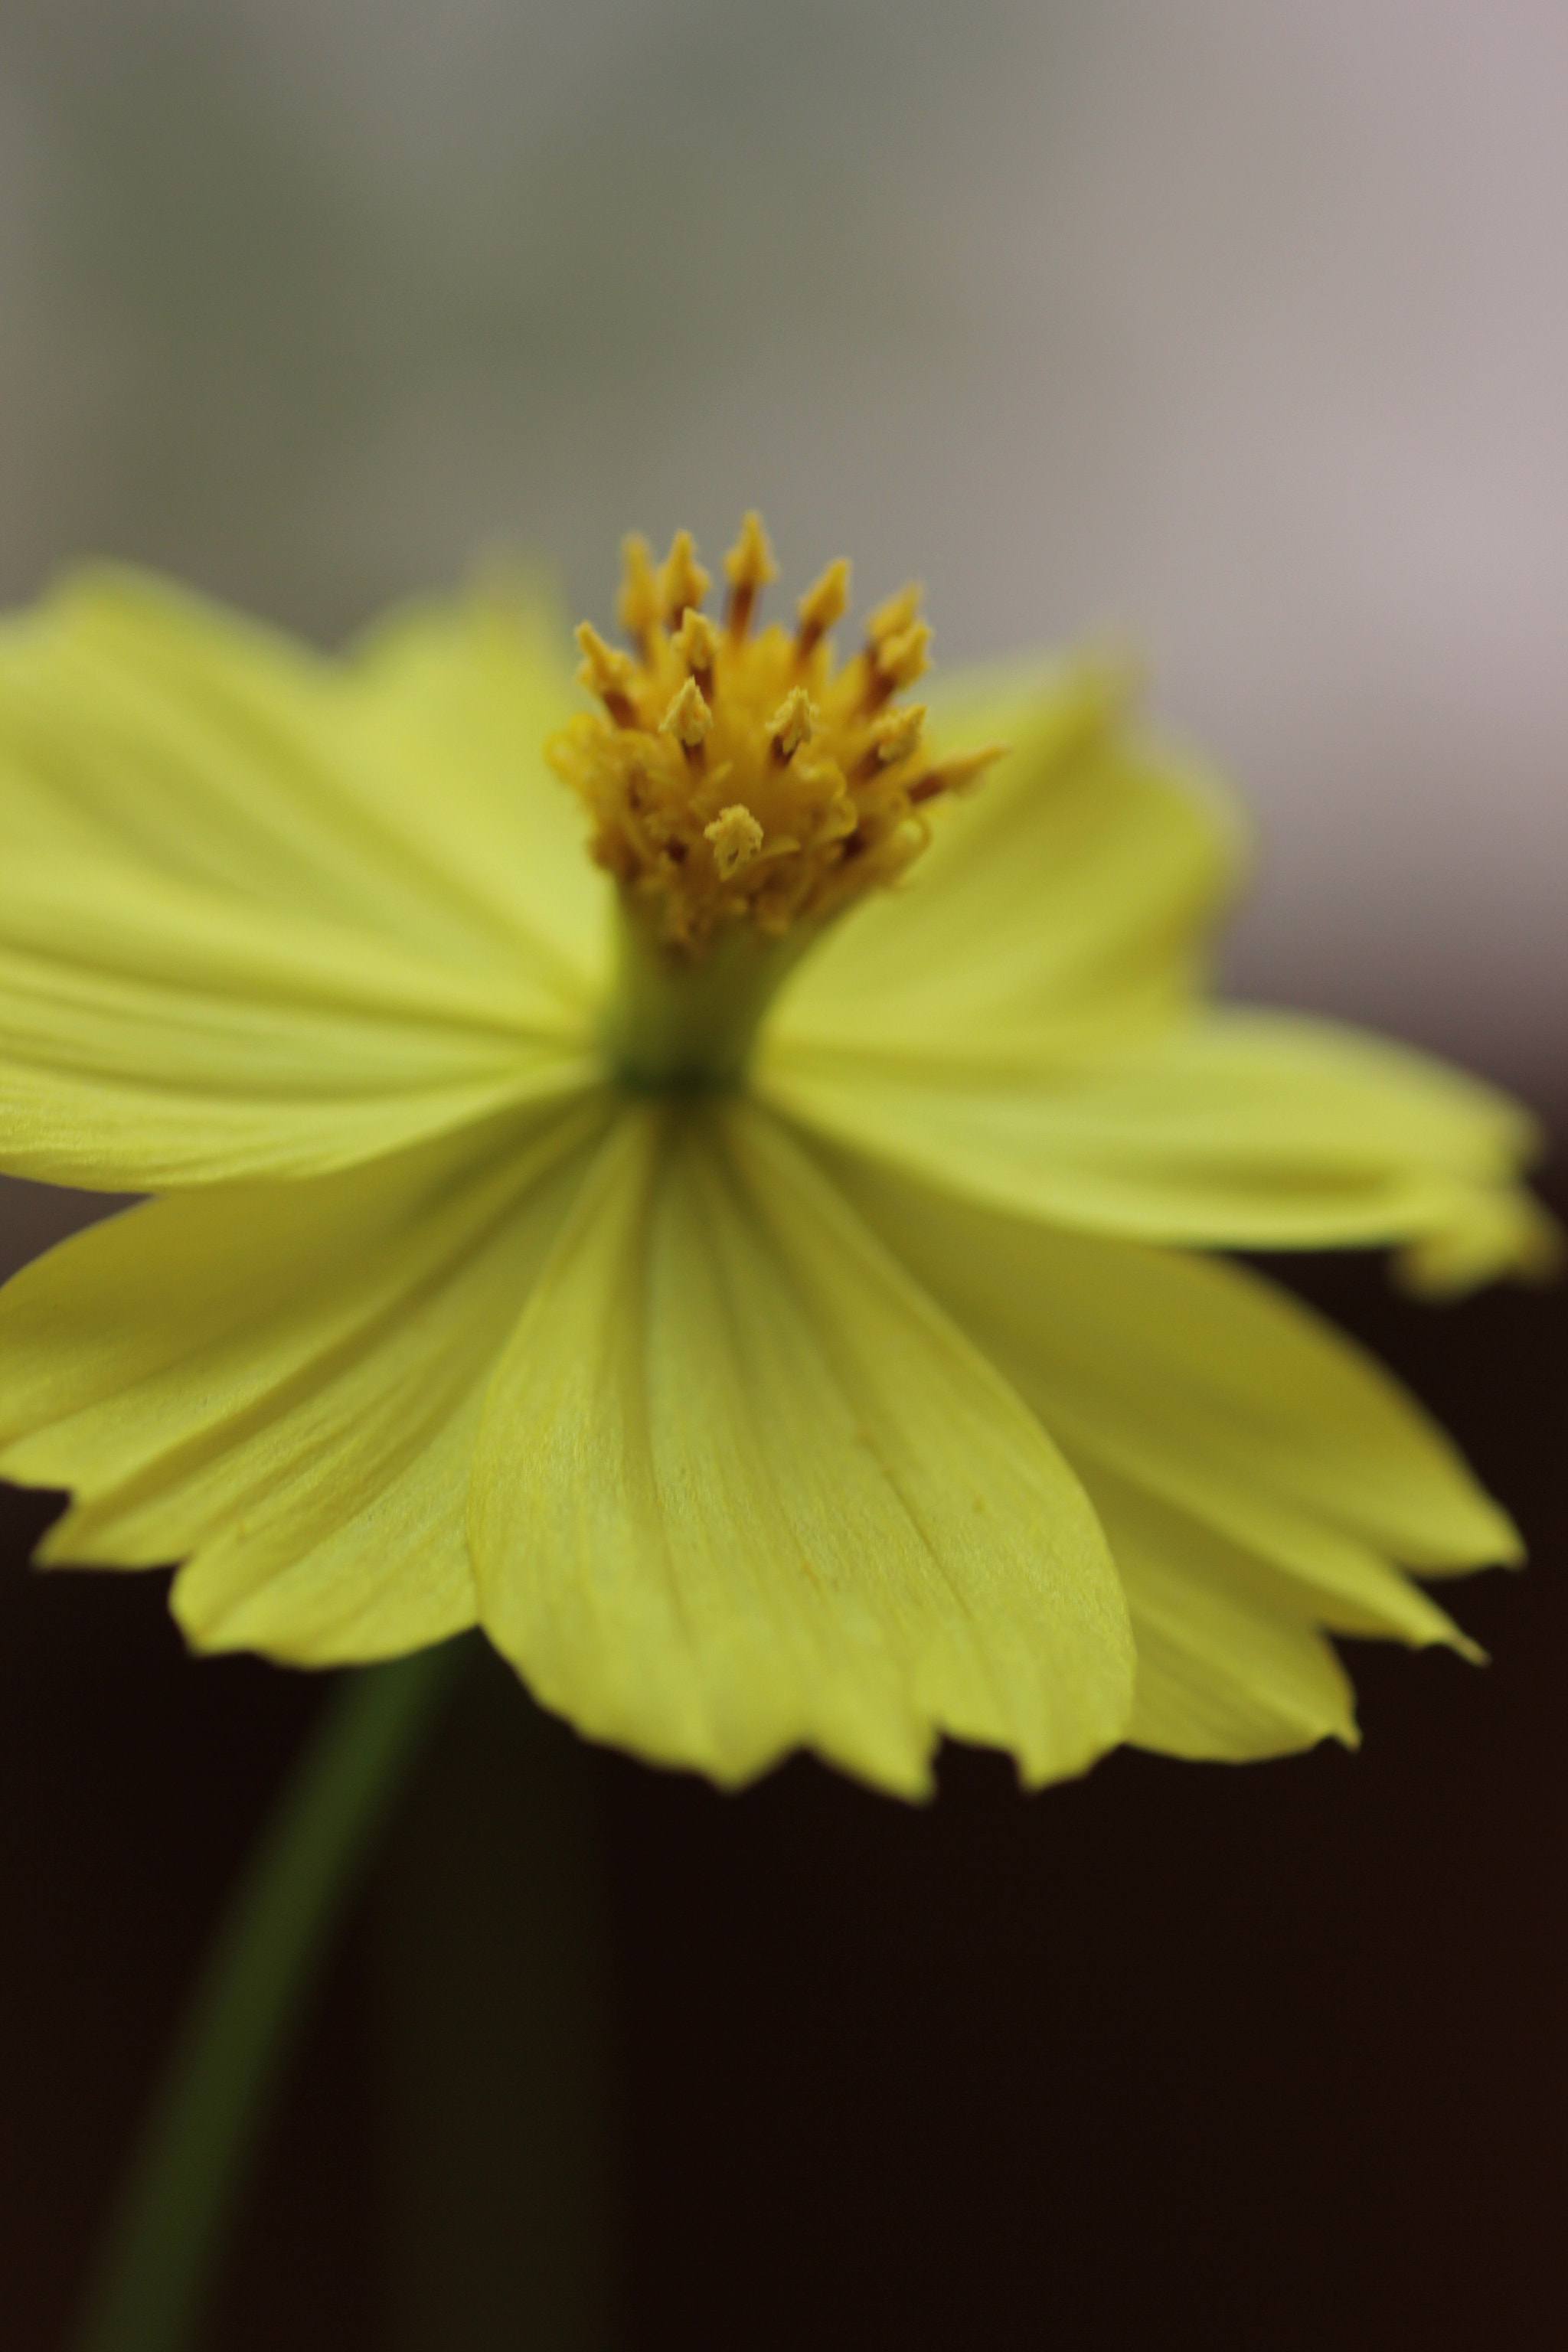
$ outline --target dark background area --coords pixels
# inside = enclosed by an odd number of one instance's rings
[[[1232,1770],[1119,1753],[1081,1783],[1024,1799],[998,1759],[950,1750],[936,1804],[905,1810],[798,1760],[741,1799],[596,1754],[586,1775],[602,1831],[619,2159],[623,2341],[637,2351],[894,2345],[1306,2347],[1556,2347],[1568,2338],[1563,2214],[1568,2085],[1568,1911],[1563,1894],[1568,1512],[1562,1436],[1568,1378],[1568,1295],[1495,1294],[1436,1313],[1396,1298],[1369,1261],[1338,1259],[1283,1270],[1400,1370],[1449,1424],[1525,1528],[1532,1568],[1448,1588],[1491,1666],[1354,1644],[1364,1748]],[[322,1685],[248,1660],[189,1662],[163,1611],[162,1578],[24,1572],[49,1501],[5,1491],[0,1775],[0,2249],[7,2352],[54,2352],[87,2252],[209,1926]],[[292,2071],[226,2286],[214,2352],[382,2352],[391,2331],[375,1894],[335,1963]],[[526,1999],[529,1880],[540,1856],[524,1823],[496,1945],[473,1963],[503,1983],[510,1937]],[[444,2338],[458,2352],[489,2352],[479,2325]]]

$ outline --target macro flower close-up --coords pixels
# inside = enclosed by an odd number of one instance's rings
[[[772,551],[748,516],[716,600],[685,533],[662,564],[628,541],[617,646],[584,625],[579,672],[550,599],[524,579],[401,613],[331,660],[141,575],[84,573],[0,633],[0,1163],[21,1176],[150,1197],[71,1238],[16,1276],[0,1299],[0,1475],[73,1496],[40,1556],[62,1566],[177,1567],[171,1604],[191,1643],[315,1666],[395,1658],[479,1624],[542,1703],[591,1737],[738,1785],[801,1748],[882,1789],[921,1796],[943,1737],[1005,1749],[1030,1786],[1079,1772],[1120,1741],[1189,1758],[1256,1759],[1356,1734],[1335,1634],[1469,1647],[1425,1580],[1519,1557],[1514,1529],[1418,1404],[1346,1338],[1228,1253],[1389,1246],[1411,1287],[1444,1294],[1547,1262],[1552,1234],[1520,1184],[1535,1137],[1506,1097],[1417,1054],[1320,1021],[1210,1001],[1208,955],[1247,858],[1224,789],[1143,720],[1123,665],[1098,656],[932,678],[914,591],[847,630],[847,566],[832,564],[782,623],[764,618]]]

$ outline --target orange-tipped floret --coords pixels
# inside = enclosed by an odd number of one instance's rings
[[[584,657],[576,673],[577,681],[601,698],[617,726],[636,724],[636,709],[632,697],[637,677],[637,666],[628,656],[608,645],[586,620],[579,625],[574,636]]]
[[[695,545],[690,533],[683,530],[675,532],[668,555],[657,578],[664,623],[670,631],[678,628],[688,607],[700,605],[710,584],[710,577],[696,560]]]
[[[713,714],[694,677],[688,677],[674,697],[660,725],[660,731],[670,735],[690,753],[700,751],[712,729]]]
[[[617,603],[617,616],[625,632],[640,649],[647,651],[663,619],[663,604],[658,573],[647,541],[634,532],[623,541],[623,582]]]
[[[796,659],[801,664],[807,662],[825,635],[838,623],[847,606],[850,567],[847,560],[840,558],[831,562],[797,604]]]
[[[774,757],[781,761],[788,761],[802,746],[810,740],[818,720],[804,687],[796,687],[792,689],[769,723],[768,731]]]
[[[969,787],[998,751],[927,755],[924,708],[896,699],[925,669],[931,632],[918,617],[920,590],[906,588],[870,614],[862,648],[839,667],[827,638],[847,605],[848,564],[833,562],[797,604],[795,629],[757,625],[757,598],[777,572],[760,518],[749,514],[724,566],[730,590],[722,630],[700,609],[709,583],[689,533],[679,532],[657,572],[645,541],[627,540],[618,614],[637,653],[621,653],[584,625],[580,677],[602,707],[572,721],[547,746],[552,766],[586,803],[595,823],[590,849],[654,938],[675,954],[696,958],[729,927],[748,923],[769,938],[826,921],[856,898],[902,876],[930,839],[930,803]]]
[[[689,606],[686,612],[673,640],[676,651],[690,676],[706,696],[711,691],[711,681],[721,642],[721,634],[710,618],[696,606]]]
[[[729,589],[725,624],[731,637],[738,642],[746,636],[762,588],[777,576],[777,567],[762,520],[754,509],[744,515],[739,538],[723,561]]]

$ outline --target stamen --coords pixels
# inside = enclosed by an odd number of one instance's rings
[[[689,532],[682,529],[675,533],[668,555],[658,574],[658,585],[665,623],[672,632],[678,628],[689,606],[700,604],[710,584],[710,576],[697,561],[694,542]]]
[[[801,746],[811,740],[817,718],[805,688],[797,687],[792,690],[767,726],[773,754],[779,765],[788,762]]]
[[[721,810],[718,817],[704,828],[704,836],[712,845],[715,862],[721,879],[725,880],[753,862],[763,849],[763,829],[745,804],[735,804]]]
[[[894,766],[911,755],[917,748],[927,715],[926,706],[912,705],[887,712],[873,722],[867,751],[854,772],[854,782],[866,782],[886,767]]]
[[[644,660],[651,662],[657,651],[658,634],[663,614],[663,598],[649,544],[640,534],[630,534],[623,541],[623,583],[617,604],[617,616],[627,635],[641,647]]]
[[[584,621],[575,630],[575,639],[585,658],[576,673],[577,681],[599,697],[614,722],[620,727],[635,727],[638,720],[631,693],[636,678],[636,667],[628,656],[608,645],[591,625]]]
[[[796,609],[798,625],[795,648],[797,665],[804,666],[824,636],[842,616],[847,605],[850,566],[845,559],[837,559],[827,566],[812,587],[799,599]]]
[[[725,622],[730,634],[736,641],[745,638],[760,589],[777,576],[777,567],[759,513],[750,509],[743,518],[739,540],[724,558],[724,569],[730,586]]]
[[[867,617],[866,633],[868,644],[876,647],[888,638],[900,635],[908,631],[917,619],[922,593],[920,583],[910,583],[879,606]]]
[[[720,633],[710,619],[693,606],[687,610],[674,641],[675,648],[705,698],[710,697],[713,668],[720,640]]]
[[[942,793],[960,793],[973,787],[984,772],[1007,754],[1009,745],[994,743],[973,751],[950,755],[909,787],[908,797],[910,805],[919,805]]]
[[[894,693],[905,689],[918,679],[927,667],[927,648],[933,634],[928,625],[917,622],[901,632],[879,637],[870,648],[866,708],[877,709]]]
[[[670,704],[661,723],[660,731],[671,735],[683,745],[689,759],[700,760],[703,745],[713,723],[713,714],[694,678],[688,677]]]

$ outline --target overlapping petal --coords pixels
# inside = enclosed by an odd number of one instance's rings
[[[557,1006],[519,982],[510,993],[364,936],[110,866],[36,866],[24,856],[8,861],[0,887],[0,1155],[12,1173],[108,1189],[158,1190],[247,1178],[318,1174],[392,1150],[504,1107],[565,1097],[597,1080],[600,1064],[591,1037]]]
[[[464,1528],[466,1482],[486,1385],[610,1112],[602,1096],[566,1111],[510,1117],[340,1175],[287,1185],[217,1186],[137,1207],[79,1234],[17,1276],[0,1296],[0,1340],[7,1372],[0,1414],[0,1475],[75,1490],[76,1503],[48,1536],[42,1557],[58,1561],[140,1566],[184,1559],[174,1591],[175,1613],[202,1647],[250,1647],[310,1664],[395,1654],[474,1622],[475,1598]]]
[[[1352,1748],[1358,1743],[1351,1681],[1318,1625],[1308,1592],[1272,1573],[1258,1555],[1230,1542],[1212,1526],[1172,1507],[1158,1496],[1096,1467],[1089,1484],[1127,1591],[1138,1650],[1138,1676],[1129,1743],[1194,1760],[1250,1761],[1298,1751],[1331,1737]]]
[[[479,596],[386,622],[345,660],[327,660],[254,623],[144,575],[108,569],[74,576],[35,610],[0,627],[0,778],[12,844],[66,856],[110,855],[226,892],[434,950],[460,967],[527,969],[580,1002],[596,968],[545,938],[564,891],[576,924],[602,928],[603,892],[583,860],[569,885],[563,851],[574,820],[541,755],[542,740],[572,704],[567,670],[547,607],[525,592]]]
[[[777,1009],[773,1032],[782,1047],[853,1046],[885,1062],[961,1060],[966,1067],[1034,1068],[1166,1017],[1188,1000],[1203,971],[1212,919],[1233,888],[1242,856],[1238,825],[1229,804],[1196,761],[1152,740],[1129,719],[1127,679],[1110,665],[1085,659],[1052,671],[975,676],[932,699],[932,751],[999,740],[1013,747],[971,801],[942,812],[930,845],[898,892],[869,901],[813,952]]]
[[[1468,1189],[1442,1226],[1417,1236],[1401,1250],[1395,1262],[1396,1278],[1413,1295],[1434,1299],[1453,1299],[1500,1277],[1536,1283],[1549,1281],[1561,1273],[1568,1252],[1568,1240],[1556,1218],[1527,1188],[1515,1181],[1500,1181]]]
[[[919,1792],[941,1730],[1012,1749],[1031,1782],[1079,1769],[1121,1734],[1131,1682],[1122,1599],[1092,1512],[1049,1441],[1005,1381],[910,1281],[775,1124],[742,1102],[715,1100],[629,1109],[605,1150],[496,1375],[479,1438],[470,1522],[483,1623],[542,1697],[593,1733],[736,1783],[802,1744],[885,1787]]]
[[[384,621],[353,651],[342,677],[345,713],[353,741],[422,856],[456,873],[474,896],[490,898],[507,937],[521,931],[574,1001],[596,1005],[607,981],[611,939],[610,886],[586,854],[587,823],[581,804],[541,756],[546,740],[581,703],[572,683],[567,635],[552,600],[531,581],[497,579],[467,597],[413,605]]]
[[[141,1190],[258,1175],[316,1173],[401,1145],[498,1107],[580,1087],[595,1061],[589,986],[529,908],[560,895],[537,868],[533,798],[561,794],[542,775],[534,735],[519,742],[515,794],[456,745],[444,761],[427,723],[374,688],[375,656],[341,671],[159,586],[115,574],[88,579],[0,635],[0,1150],[17,1173]],[[521,710],[533,722],[556,707],[557,674],[535,660],[520,621],[515,668]],[[505,632],[498,616],[475,615],[472,635]]]
[[[1158,1613],[1160,1654],[1168,1661],[1178,1632],[1172,1596],[1194,1584],[1187,1679],[1199,1690],[1212,1678],[1203,1656],[1233,1685],[1248,1650],[1202,1632],[1246,1611],[1294,1626],[1469,1645],[1402,1567],[1434,1575],[1519,1558],[1518,1536],[1439,1430],[1373,1360],[1303,1307],[1258,1277],[1230,1265],[1068,1232],[966,1204],[906,1178],[834,1156],[835,1173],[856,1205],[1038,1414],[1080,1475],[1109,1530],[1143,1656],[1148,1609]],[[1279,1634],[1326,1704],[1331,1685],[1305,1638]],[[1331,1708],[1319,1729],[1339,1728]]]
[[[1190,1246],[1311,1247],[1402,1241],[1466,1230],[1479,1202],[1505,1190],[1537,1140],[1531,1121],[1505,1097],[1415,1053],[1319,1022],[1270,1012],[1237,1011],[1185,1019],[1112,1053],[1090,1053],[1049,1073],[1005,1073],[931,1055],[900,1066],[859,1051],[772,1038],[758,1064],[757,1088],[771,1102],[825,1137],[971,1200],[1088,1232]]]

